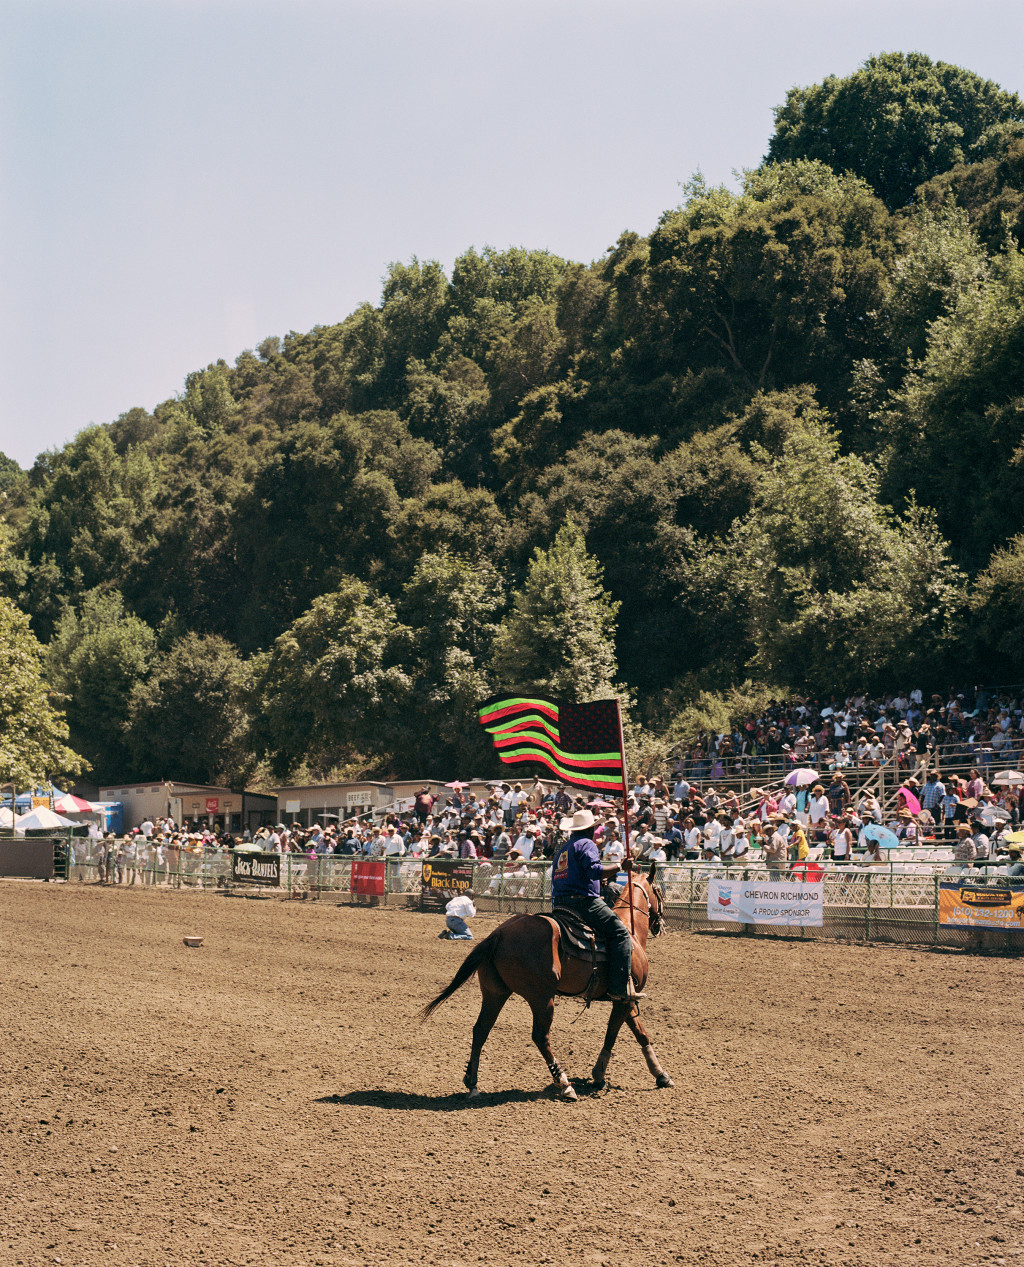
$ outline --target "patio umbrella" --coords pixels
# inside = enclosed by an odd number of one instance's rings
[[[14,819],[12,810],[3,806],[0,810],[0,827],[7,828],[13,827]]]
[[[1024,784],[1024,773],[1016,770],[1005,770],[995,774],[992,779],[993,784],[1010,785],[1017,785]]]
[[[818,771],[805,767],[794,769],[785,779],[785,785],[789,787],[800,787],[809,785],[818,781],[820,777]]]
[[[55,800],[53,809],[59,814],[92,812],[94,808],[93,804],[69,793]]]
[[[455,790],[461,790],[469,786],[468,783],[456,780],[445,784],[444,786]]]
[[[862,840],[875,841],[884,848],[897,848],[901,845],[898,836],[888,828],[872,823],[864,826],[860,833]]]

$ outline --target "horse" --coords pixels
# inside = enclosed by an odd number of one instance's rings
[[[556,995],[577,996],[587,992],[590,1000],[605,998],[606,984],[602,973],[592,982],[592,963],[560,954],[559,928],[552,917],[543,914],[517,915],[505,921],[468,954],[450,984],[420,1012],[424,1021],[476,973],[482,994],[481,1010],[473,1029],[472,1046],[463,1081],[470,1098],[478,1095],[477,1077],[481,1050],[505,1002],[514,992],[526,1000],[533,1014],[532,1039],[542,1055],[561,1098],[572,1101],[579,1097],[554,1056],[549,1041]],[[647,875],[637,875],[612,908],[625,923],[630,924],[630,894],[632,890],[632,971],[642,990],[648,976],[647,936],[657,936],[663,929],[664,893],[654,881],[656,868],[653,862]],[[603,1046],[591,1073],[592,1089],[603,1090],[612,1049],[623,1023],[627,1024],[639,1044],[648,1067],[660,1089],[675,1085],[655,1056],[651,1041],[640,1021],[637,1001],[629,999],[613,1002]]]

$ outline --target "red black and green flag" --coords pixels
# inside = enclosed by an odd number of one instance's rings
[[[494,696],[479,708],[479,720],[491,735],[501,761],[505,763],[538,762],[546,766],[564,783],[620,796],[624,791],[625,773],[618,700],[614,699],[582,703],[562,702],[525,693],[521,695]]]

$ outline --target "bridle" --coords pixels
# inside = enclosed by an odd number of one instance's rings
[[[633,892],[642,894],[646,903],[646,910],[642,910],[638,913],[647,916],[649,933],[652,938],[658,936],[663,930],[663,910],[665,898],[663,889],[661,885],[649,882],[643,885],[634,881]],[[625,903],[628,890],[624,889],[619,901]]]

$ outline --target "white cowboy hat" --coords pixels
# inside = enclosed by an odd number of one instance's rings
[[[572,818],[565,818],[560,821],[559,825],[561,830],[566,831],[576,831],[585,829],[593,826],[596,820],[594,815],[589,809],[581,809],[574,814]]]

